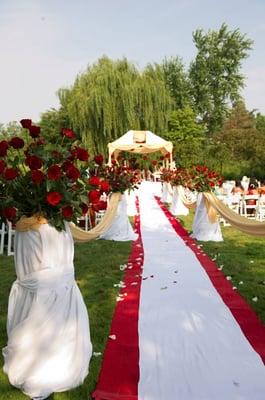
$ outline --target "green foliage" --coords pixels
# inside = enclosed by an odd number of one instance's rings
[[[244,85],[244,78],[240,71],[242,60],[247,57],[252,45],[252,40],[246,38],[246,36],[241,34],[239,30],[229,31],[227,25],[224,23],[218,31],[210,31],[206,33],[201,29],[196,30],[193,34],[193,39],[198,51],[195,60],[191,62],[189,74],[192,90],[194,105],[199,114],[207,126],[208,132],[215,132],[221,125],[227,113],[228,105],[232,102],[239,99],[239,93]]]
[[[174,148],[175,157],[174,158],[178,166],[188,166],[193,163],[197,164],[202,161],[202,154],[203,144],[205,140],[205,130],[203,124],[197,122],[195,113],[190,107],[186,107],[183,109],[179,109],[172,112],[169,117],[168,128],[168,132],[163,135],[168,140],[172,141]]]
[[[172,101],[165,85],[162,75],[158,70],[148,67],[141,74],[136,67],[126,59],[113,61],[106,57],[102,57],[96,64],[89,66],[87,70],[77,78],[72,88],[59,90],[59,98],[65,110],[71,126],[81,133],[84,142],[92,141],[95,153],[101,152],[106,154],[107,143],[116,139],[130,129],[153,130],[157,132],[163,131],[166,127],[168,111],[172,108]]]
[[[164,75],[165,82],[170,94],[174,101],[174,109],[181,109],[191,104],[190,85],[186,71],[184,69],[184,65],[182,61],[179,57],[172,57],[164,59],[161,65],[162,70]]]
[[[218,160],[220,170],[225,173],[225,171],[230,169],[234,170],[234,177],[238,177],[246,174],[252,176],[261,177],[260,174],[263,171],[262,175],[264,176],[265,157],[264,155],[265,137],[264,133],[256,129],[256,122],[255,117],[252,112],[247,111],[243,102],[239,100],[232,108],[229,116],[224,123],[221,130],[213,135],[211,143],[213,145],[209,149],[209,155]]]

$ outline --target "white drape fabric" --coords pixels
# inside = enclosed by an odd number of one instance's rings
[[[193,233],[192,233],[191,237],[195,238],[202,241],[214,241],[218,242],[223,240],[222,234],[219,221],[212,223],[209,219],[207,210],[202,193],[198,193],[197,204],[194,218],[192,228]]]
[[[165,203],[171,203],[172,201],[172,195],[173,193],[171,185],[169,182],[162,182],[162,194],[161,201]]]
[[[178,216],[185,216],[189,214],[189,210],[183,203],[181,198],[179,194],[178,188],[175,186],[173,186],[173,192],[172,203],[170,207],[170,211],[173,215]]]
[[[132,241],[136,240],[138,236],[134,232],[127,215],[127,204],[125,195],[123,194],[119,202],[117,211],[112,223],[110,227],[101,235],[100,234],[100,239],[119,241],[128,241],[132,240]]]
[[[82,384],[88,372],[88,368],[92,350],[90,339],[89,323],[87,311],[82,296],[74,279],[74,268],[73,263],[74,249],[72,236],[67,223],[65,231],[59,232],[48,224],[42,224],[38,230],[25,232],[16,232],[15,241],[15,262],[17,278],[12,287],[9,298],[7,330],[8,334],[8,345],[3,349],[4,361],[4,371],[8,376],[10,383],[20,389],[31,398],[37,397],[41,399],[46,397],[53,392],[59,392],[71,389]]]
[[[176,233],[152,196],[150,186],[142,185],[140,195],[141,229],[144,248],[143,280],[141,287],[139,314],[140,379],[138,387],[138,398],[144,400],[264,400],[265,386],[265,369],[261,359],[248,342],[230,311],[224,303],[194,254]]]
[[[127,204],[127,215],[130,216],[134,216],[137,214],[136,203],[136,190],[128,191],[128,189],[125,193],[126,200]]]

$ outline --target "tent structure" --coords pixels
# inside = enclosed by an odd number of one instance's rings
[[[173,165],[172,164],[172,156],[173,146],[172,142],[164,140],[164,139],[156,135],[150,131],[138,131],[130,130],[122,136],[116,140],[108,144],[109,156],[109,164],[111,164],[111,157],[114,155],[115,160],[121,151],[125,151],[133,153],[144,154],[159,151],[164,155],[169,154],[169,166]]]

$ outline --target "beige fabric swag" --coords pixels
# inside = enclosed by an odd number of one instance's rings
[[[257,221],[247,219],[247,218],[239,215],[230,209],[222,202],[212,193],[203,193],[207,205],[207,202],[227,221],[238,229],[248,234],[252,235],[261,236],[265,236],[265,223]]]

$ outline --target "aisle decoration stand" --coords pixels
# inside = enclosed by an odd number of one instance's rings
[[[80,138],[72,129],[64,128],[59,132],[47,137],[41,133],[41,128],[27,118],[20,122],[25,130],[22,134],[0,142],[0,216],[3,221],[11,221],[16,228],[15,239],[15,264],[17,279],[13,284],[10,292],[7,323],[8,343],[3,350],[4,360],[4,371],[8,376],[10,383],[32,398],[44,399],[53,392],[65,391],[82,384],[87,374],[92,350],[87,311],[81,294],[74,278],[74,251],[73,236],[77,241],[85,242],[97,237],[109,228],[116,213],[121,195],[118,188],[125,191],[128,187],[119,186],[121,180],[113,175],[113,180],[110,185],[107,179],[110,171],[103,166],[103,157],[99,154],[89,163],[89,154],[80,143]],[[96,205],[100,203],[101,193],[113,191],[107,212],[101,223],[91,231],[85,232],[75,225],[80,217],[88,211],[88,203]],[[134,186],[136,181],[132,178],[129,188]]]

